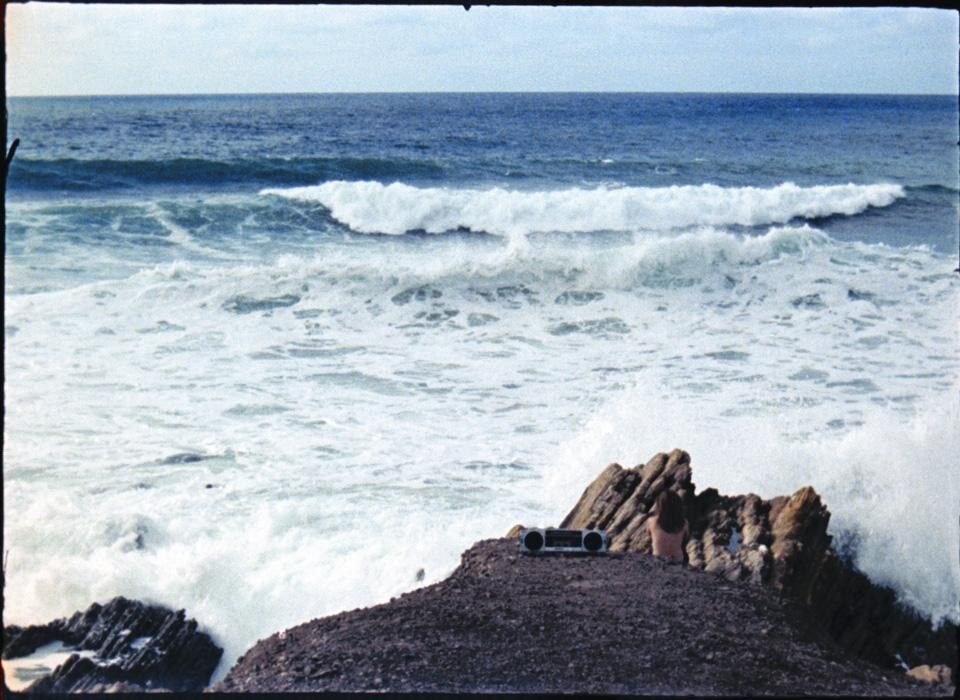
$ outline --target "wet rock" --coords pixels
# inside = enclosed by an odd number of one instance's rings
[[[205,633],[197,631],[197,621],[185,618],[184,610],[177,611],[116,596],[105,605],[93,604],[85,611],[42,625],[23,628],[13,626],[4,628],[3,659],[11,659],[29,655],[41,646],[57,641],[76,649],[94,651],[94,660],[78,654],[70,657],[52,673],[38,680],[28,688],[28,692],[96,692],[94,688],[119,684],[175,691],[198,691],[204,687],[219,662],[222,652]]]
[[[59,631],[49,625],[39,626],[29,626],[25,628],[11,625],[4,628],[4,645],[2,655],[2,659],[12,659],[29,655],[37,649],[50,643],[58,640]]]

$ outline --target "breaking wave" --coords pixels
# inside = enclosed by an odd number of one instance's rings
[[[186,273],[195,268],[184,263],[141,271],[135,278],[136,284],[154,284],[199,274],[219,289],[229,288],[238,279],[270,280],[270,295],[295,295],[306,279],[313,285],[323,279],[337,289],[362,288],[365,294],[400,285],[437,285],[449,289],[486,285],[523,284],[545,289],[565,289],[570,286],[625,290],[683,287],[701,281],[721,279],[726,275],[775,261],[799,265],[820,265],[811,257],[837,249],[837,244],[820,230],[806,225],[799,227],[772,227],[761,235],[738,234],[707,227],[674,235],[637,236],[631,244],[608,248],[555,244],[549,240],[533,246],[502,246],[473,250],[465,256],[458,241],[437,248],[431,256],[419,251],[399,251],[393,248],[367,250],[367,255],[359,256],[349,249],[328,249],[323,255],[305,260],[301,255],[285,255],[269,266],[236,266]]]
[[[399,235],[414,231],[437,233],[466,229],[507,236],[539,232],[641,231],[685,228],[700,225],[719,226],[732,225],[755,226],[785,223],[797,218],[811,220],[836,215],[855,215],[871,207],[886,207],[906,194],[902,186],[894,184],[799,186],[789,182],[771,188],[725,187],[709,184],[695,186],[574,188],[548,191],[522,191],[499,188],[482,189],[420,188],[397,182],[387,185],[371,181],[337,181],[314,186],[261,190],[261,194],[322,203],[335,219],[357,232]]]

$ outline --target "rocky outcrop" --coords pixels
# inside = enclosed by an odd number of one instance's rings
[[[800,602],[808,610],[810,622],[824,630],[847,651],[888,667],[914,666],[923,663],[948,665],[957,676],[957,626],[948,622],[935,631],[928,620],[898,604],[893,590],[876,585],[837,554],[827,531],[830,514],[813,488],[807,485],[791,495],[765,500],[755,494],[724,496],[711,487],[696,495],[688,453],[675,449],[668,454],[657,454],[646,464],[626,469],[617,464],[608,465],[586,490],[560,526],[571,528],[600,528],[608,530],[611,551],[651,553],[650,537],[644,524],[661,489],[674,489],[681,497],[691,532],[685,553],[691,567],[716,573],[732,581],[747,581],[768,586]]]
[[[212,690],[220,692],[578,693],[613,694],[940,696],[950,693],[949,668],[920,669],[908,676],[889,656],[912,645],[914,656],[934,659],[957,650],[922,620],[911,628],[889,591],[875,586],[839,558],[827,533],[830,514],[811,486],[767,501],[756,495],[725,496],[712,489],[696,494],[688,453],[676,450],[629,470],[612,463],[591,483],[560,527],[606,529],[611,538],[609,554],[523,555],[518,548],[519,524],[504,539],[480,541],[463,554],[460,566],[444,581],[403,594],[387,603],[312,620],[257,642]],[[650,556],[651,544],[644,525],[657,495],[666,487],[679,492],[692,533],[686,548],[689,568]]]
[[[50,642],[60,642],[74,649],[94,652],[94,659],[78,654],[73,655],[53,672],[30,685],[26,692],[98,692],[108,688],[125,690],[164,689],[172,691],[198,691],[207,684],[223,653],[207,634],[197,631],[197,621],[185,618],[184,610],[175,611],[116,596],[105,605],[94,604],[85,611],[42,625],[24,627],[10,626],[4,628],[3,659],[12,659],[28,655]]]
[[[246,652],[213,692],[288,692],[485,693],[492,697],[509,693],[538,693],[642,695],[767,695],[940,696],[947,691],[860,660],[803,633],[801,605],[766,587],[729,582],[724,578],[631,551],[594,555],[520,555],[515,538],[479,541],[463,554],[459,568],[444,581],[412,591],[383,604],[310,621],[263,639]]]

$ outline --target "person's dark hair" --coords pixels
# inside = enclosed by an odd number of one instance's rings
[[[669,533],[674,533],[679,532],[683,528],[685,521],[681,500],[679,495],[674,491],[670,489],[665,489],[658,496],[655,502],[655,512],[657,516],[657,521],[660,528]]]

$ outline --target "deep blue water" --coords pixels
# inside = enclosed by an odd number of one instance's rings
[[[869,230],[842,217],[824,224],[832,236],[886,241],[895,245],[923,243],[943,251],[955,248],[958,181],[956,96],[922,96],[645,94],[337,94],[315,95],[11,98],[9,135],[22,141],[8,181],[10,199],[76,202],[94,195],[122,198],[218,192],[256,192],[259,188],[310,185],[332,180],[399,181],[416,186],[489,187],[529,190],[608,184],[651,187],[711,183],[722,186],[771,187],[787,181],[802,185],[891,182],[903,185],[909,195],[869,221]]]
[[[10,185],[16,190],[80,187],[95,190],[137,185],[207,184],[217,186],[312,184],[330,177],[402,178],[415,183],[474,184],[544,182],[574,183],[614,177],[630,185],[700,184],[772,186],[788,178],[800,184],[819,184],[826,178],[844,178],[855,183],[881,177],[912,186],[956,186],[957,99],[949,96],[718,95],[697,94],[340,94],[300,95],[50,98],[11,98],[9,134],[21,137],[23,150]],[[615,168],[598,168],[602,158],[615,160]]]

